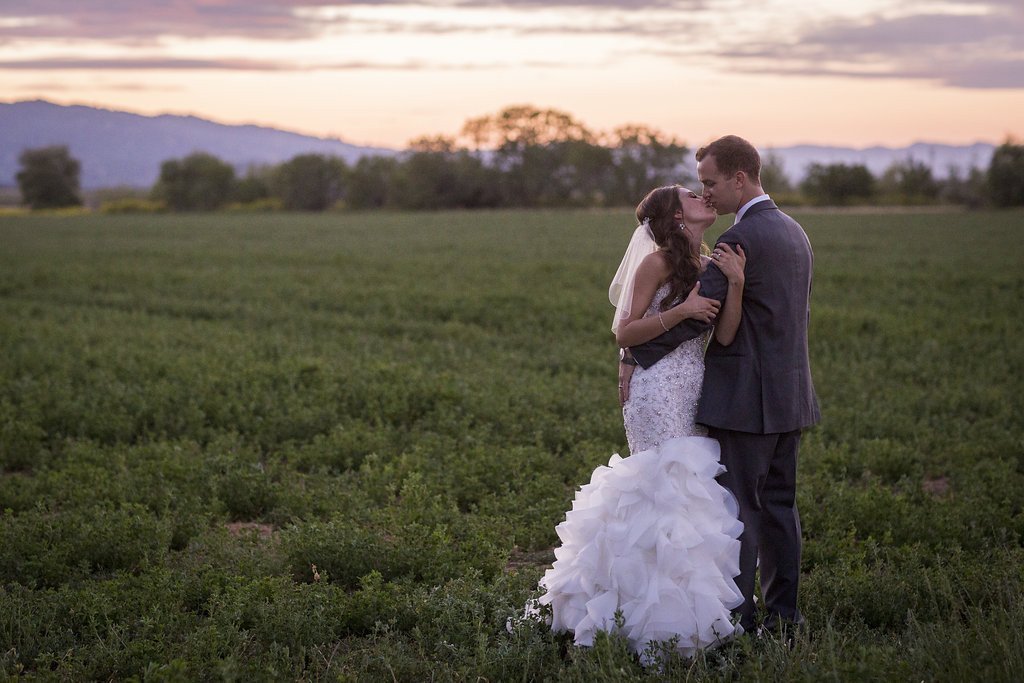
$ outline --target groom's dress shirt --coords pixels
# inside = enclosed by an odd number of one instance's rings
[[[740,221],[751,206],[759,202],[770,199],[769,195],[766,193],[762,193],[762,194],[752,199],[746,203],[736,212],[735,216],[734,225]]]

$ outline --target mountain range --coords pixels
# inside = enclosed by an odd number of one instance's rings
[[[366,155],[395,155],[401,150],[358,146],[337,139],[317,137],[256,125],[226,125],[192,116],[168,115],[151,116],[79,105],[60,105],[40,100],[0,103],[0,186],[14,186],[19,154],[25,149],[59,144],[68,146],[72,155],[82,163],[81,180],[84,189],[120,186],[150,187],[157,179],[162,161],[183,157],[195,151],[207,152],[233,165],[241,173],[251,166],[282,163],[299,154],[310,153],[338,156],[351,163]],[[995,146],[981,142],[964,146],[918,143],[903,148],[873,147],[862,149],[816,145],[800,145],[767,150],[778,158],[790,180],[799,181],[811,163],[857,163],[866,165],[873,174],[879,175],[895,161],[911,159],[931,165],[934,175],[944,178],[952,167],[964,172],[973,167],[987,168]]]
[[[72,156],[81,162],[81,180],[83,188],[126,186],[149,187],[158,179],[161,162],[186,156],[195,151],[207,152],[231,164],[240,172],[254,165],[277,164],[303,153],[315,153],[340,157],[350,163],[365,155],[393,155],[396,150],[356,146],[337,139],[321,138],[254,125],[224,125],[192,116],[168,115],[149,116],[78,105],[64,106],[38,100],[0,104],[0,185],[13,185],[19,167],[18,158],[23,149],[66,144]]]

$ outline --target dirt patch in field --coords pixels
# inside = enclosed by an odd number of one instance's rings
[[[925,479],[922,483],[922,487],[925,492],[936,497],[947,497],[951,492],[950,478],[943,476]]]
[[[274,526],[270,524],[250,522],[235,522],[226,524],[227,530],[234,536],[239,536],[255,532],[260,538],[265,540],[271,538],[277,530]]]
[[[514,547],[504,570],[507,574],[521,569],[546,568],[553,564],[555,557],[553,548],[536,551],[525,551],[517,547]]]

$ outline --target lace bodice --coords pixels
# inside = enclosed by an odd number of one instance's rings
[[[703,380],[704,366],[704,351],[710,331],[694,339],[685,342],[648,369],[636,368],[630,382],[630,397],[622,409],[628,445],[631,455],[652,448],[673,437],[706,435],[706,429],[694,422]],[[669,284],[664,284],[657,291],[644,317],[657,315],[659,302],[668,294]]]

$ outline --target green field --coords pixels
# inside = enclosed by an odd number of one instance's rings
[[[616,354],[606,289],[633,227],[630,210],[273,215],[0,217],[0,669],[7,675],[69,680],[627,680],[633,678],[713,680],[1015,680],[1024,669],[1024,217],[1022,213],[799,214],[816,251],[810,354],[824,419],[803,440],[799,492],[805,539],[801,604],[813,629],[790,651],[771,641],[755,641],[646,672],[615,637],[583,651],[536,625],[506,631],[506,623],[534,593],[575,488],[625,443],[615,391]]]

